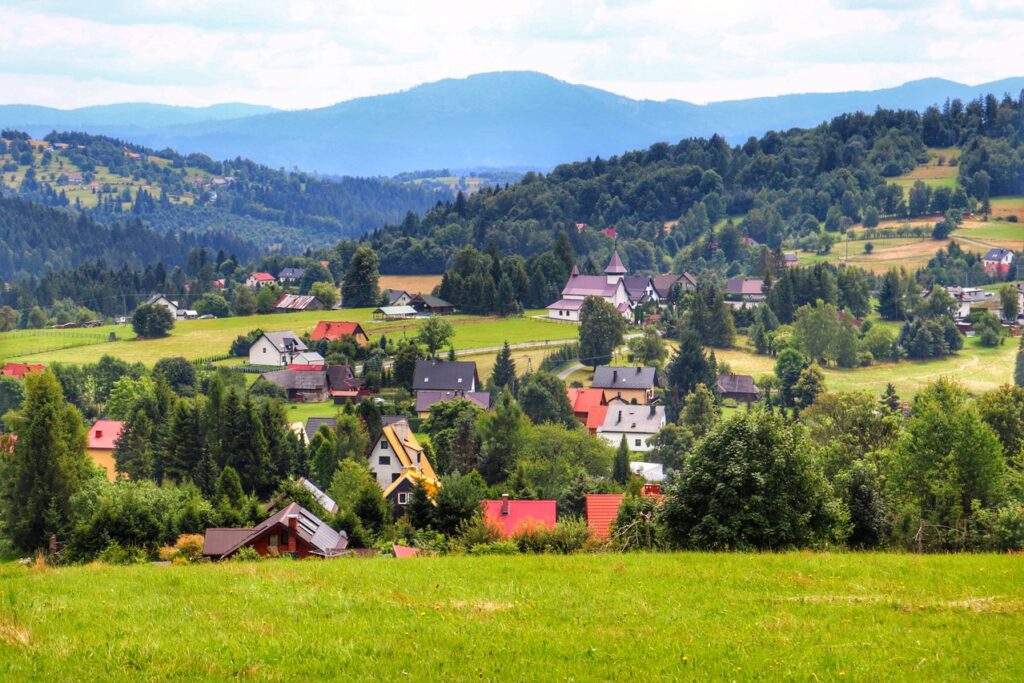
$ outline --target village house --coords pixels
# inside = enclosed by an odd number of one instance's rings
[[[793,252],[784,252],[782,256],[783,265],[788,268],[798,267],[799,263],[799,257],[797,253]]]
[[[262,272],[256,272],[251,274],[250,274],[246,280],[246,286],[251,289],[259,289],[265,286],[276,284],[276,279],[270,273]]]
[[[15,379],[23,379],[29,374],[44,371],[45,365],[41,364],[11,363],[6,363],[0,371],[0,375],[14,378]]]
[[[296,356],[309,350],[305,343],[292,331],[264,332],[252,345],[249,352],[249,364],[260,366],[285,366],[291,364]]]
[[[383,289],[383,295],[387,302],[386,306],[408,306],[412,301],[414,297],[404,290],[392,289]]]
[[[325,308],[322,302],[314,296],[310,295],[300,295],[288,294],[281,297],[275,305],[275,311],[281,313],[311,311],[319,311]]]
[[[309,557],[332,558],[344,554],[349,546],[346,531],[337,532],[311,512],[293,502],[268,518],[254,528],[207,528],[205,534],[203,556],[214,561],[227,559],[243,547],[250,547],[262,556],[278,557],[286,554],[299,560]]]
[[[750,403],[760,400],[762,391],[756,386],[753,376],[729,373],[720,375],[717,379],[717,387],[723,398],[735,400],[739,402]]]
[[[994,277],[1005,277],[1009,271],[1014,261],[1015,256],[1013,251],[1009,249],[991,248],[983,257],[983,266],[986,273]]]
[[[659,301],[667,300],[674,285],[678,284],[682,292],[695,290],[697,285],[697,281],[695,277],[685,271],[682,275],[666,274],[654,276],[651,280]]]
[[[306,268],[290,267],[286,267],[280,271],[277,277],[277,281],[282,284],[297,282],[305,276]]]
[[[605,416],[608,408],[604,390],[597,388],[567,388],[567,395],[575,417],[586,426],[591,435],[596,434],[598,428],[603,425]]]
[[[358,322],[335,321],[319,321],[311,334],[311,340],[317,342],[322,340],[335,341],[345,336],[351,336],[359,347],[366,347],[369,341],[368,336]]]
[[[742,278],[732,278],[727,281],[725,291],[725,296],[729,304],[735,308],[745,308],[749,304],[763,301],[767,298],[764,289],[764,282],[762,279]]]
[[[264,373],[257,379],[253,386],[261,382],[268,382],[282,388],[286,391],[288,400],[292,402],[319,402],[327,400],[329,393],[327,374],[321,365],[320,369],[295,369],[291,368]]]
[[[421,390],[416,392],[415,403],[415,411],[419,417],[424,419],[429,417],[431,408],[436,404],[459,399],[468,401],[475,404],[483,410],[490,410],[491,404],[491,394],[487,392],[471,392],[447,390]]]
[[[408,304],[416,310],[418,314],[439,315],[450,315],[455,313],[455,309],[454,305],[438,297],[427,294],[417,294]]]
[[[418,360],[415,366],[412,387],[413,391],[429,390],[475,392],[479,383],[475,362],[469,361],[454,361]]]
[[[423,448],[419,443],[406,420],[402,419],[383,426],[372,447],[369,456],[369,466],[385,498],[393,507],[396,518],[400,517],[411,500],[412,490],[418,483],[424,486],[432,497],[440,487],[440,482]]]
[[[144,304],[154,306],[161,306],[167,309],[174,318],[179,317],[179,309],[178,302],[170,300],[163,293],[158,293],[151,295]]]
[[[629,366],[612,366],[602,365],[595,368],[594,377],[590,387],[603,390],[605,402],[610,404],[614,399],[630,404],[648,404],[653,400],[657,377],[657,370],[653,367]]]
[[[664,465],[660,463],[656,463],[639,461],[630,461],[629,465],[632,472],[641,478],[646,482],[650,483],[659,484],[665,481]]]
[[[616,520],[625,495],[620,493],[612,494],[587,494],[586,499],[586,519],[588,528],[592,537],[597,540],[605,540],[609,538],[612,524]],[[654,498],[660,503],[662,498],[659,485],[645,485],[642,490],[641,495]]]
[[[511,500],[508,494],[503,494],[500,500],[482,500],[483,517],[485,522],[500,531],[503,537],[509,537],[522,529],[544,528],[553,529],[557,521],[557,504],[555,500]]]
[[[609,404],[604,423],[597,431],[597,435],[605,440],[609,445],[617,447],[624,436],[629,451],[642,452],[651,450],[650,440],[666,425],[665,407],[657,405],[629,405],[616,402]]]
[[[330,396],[337,405],[360,400],[364,394],[371,393],[363,389],[363,380],[356,378],[352,367],[346,364],[339,364],[327,366],[328,383]]]
[[[87,454],[93,462],[104,470],[109,481],[113,481],[117,478],[116,465],[114,457],[116,443],[122,432],[124,426],[123,422],[114,420],[97,420],[90,429],[87,436]]]

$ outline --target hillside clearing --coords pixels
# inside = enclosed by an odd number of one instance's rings
[[[408,677],[412,680],[771,679],[825,679],[1013,680],[1024,670],[1024,565],[1013,555],[753,554],[659,554],[427,558],[415,560],[274,561],[181,567],[91,565],[77,568],[36,570],[10,565],[0,569],[7,596],[0,614],[0,672],[9,680],[226,678],[379,680]]]
[[[411,294],[423,293],[427,294],[431,293],[434,288],[440,284],[442,277],[440,274],[430,274],[426,275],[381,275],[379,285],[381,290],[388,289],[404,290]]]

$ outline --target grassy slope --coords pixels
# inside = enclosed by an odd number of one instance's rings
[[[372,322],[372,309],[349,309],[342,311],[259,315],[255,316],[178,322],[169,337],[155,340],[122,340],[132,335],[130,327],[110,326],[87,331],[105,338],[109,331],[115,331],[122,341],[55,350],[52,331],[0,333],[0,360],[43,362],[94,362],[106,353],[132,362],[139,361],[151,365],[162,357],[179,355],[190,359],[226,353],[235,337],[257,328],[267,330],[291,330],[299,334],[312,329],[318,320],[352,320],[360,322],[371,337],[413,335],[424,319],[390,322]],[[506,319],[487,317],[452,316],[450,320],[455,326],[454,345],[456,349],[499,347],[506,339],[511,343],[566,339],[576,336],[576,327],[531,317],[538,311],[529,311],[526,318]],[[42,352],[31,353],[38,347]]]
[[[0,674],[7,680],[222,678],[244,676],[272,680],[343,677],[348,680],[591,679],[816,679],[1017,680],[1024,667],[1024,565],[1018,557],[981,555],[933,556],[792,553],[780,555],[707,554],[456,557],[403,561],[381,559],[123,568],[96,566],[57,570],[32,570],[9,565],[0,571],[7,595],[0,613]]]

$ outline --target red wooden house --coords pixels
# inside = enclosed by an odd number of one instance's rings
[[[344,531],[338,532],[307,510],[296,503],[292,503],[253,528],[210,528],[206,530],[203,555],[215,561],[228,558],[243,547],[250,547],[263,556],[276,557],[287,553],[295,558],[318,557],[331,558],[345,553],[348,546],[348,537]]]

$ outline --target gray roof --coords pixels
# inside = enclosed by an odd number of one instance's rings
[[[665,407],[658,405],[632,405],[615,403],[609,405],[603,425],[598,428],[598,432],[617,432],[635,434],[656,434],[665,424]]]
[[[721,374],[717,380],[717,385],[720,392],[724,394],[743,394],[760,397],[760,391],[755,382],[753,377],[749,375],[729,374]]]
[[[463,399],[471,402],[485,410],[490,409],[491,396],[489,392],[442,391],[435,390],[421,390],[416,392],[415,412],[427,412],[434,404],[459,399]]]
[[[639,301],[645,296],[647,287],[651,284],[651,278],[647,276],[635,275],[627,275],[622,278],[629,298],[634,302]]]
[[[580,310],[585,300],[579,299],[561,299],[546,307],[547,309],[566,310]]]
[[[412,306],[406,305],[402,305],[398,306],[384,306],[377,308],[374,312],[379,312],[387,316],[415,316],[418,312]]]
[[[322,370],[300,370],[282,369],[261,374],[262,379],[277,385],[287,390],[311,391],[327,387],[327,372]]]
[[[314,554],[331,557],[341,554],[348,548],[348,538],[345,531],[338,532],[303,507],[293,502],[252,529],[235,529],[213,528],[206,530],[203,554],[220,559],[230,555],[249,542],[253,541],[276,526],[288,527],[290,518],[297,517],[297,536],[313,547]]]
[[[302,352],[309,349],[300,338],[292,331],[277,331],[275,332],[264,332],[263,336],[268,339],[278,352],[285,353],[289,351]]]
[[[305,310],[311,307],[315,309],[318,304],[321,308],[323,304],[315,296],[309,295],[305,295],[285,294],[275,305],[275,309],[292,310]]]
[[[312,439],[315,434],[319,431],[320,427],[325,425],[332,430],[335,430],[337,421],[335,417],[311,417],[307,419],[305,426],[306,434],[308,439]]]
[[[292,278],[296,279],[300,279],[304,276],[306,271],[305,268],[287,267],[282,270],[278,275],[278,279]]]
[[[412,387],[413,391],[426,390],[439,390],[470,391],[475,389],[477,376],[475,362],[469,361],[446,361],[418,360],[415,367]]]
[[[412,305],[421,304],[431,308],[454,308],[454,305],[438,297],[428,294],[419,294],[412,298]]]
[[[595,388],[608,389],[654,389],[656,380],[656,369],[652,367],[628,366],[602,366],[596,368],[591,386]]]
[[[350,366],[343,364],[333,365],[327,367],[328,380],[330,389],[334,391],[359,390],[362,386],[364,381],[356,378]]]
[[[395,289],[385,289],[384,293],[387,297],[389,304],[393,305],[403,296],[411,298],[407,291],[403,290]]]
[[[304,478],[299,478],[298,483],[309,491],[324,510],[333,515],[337,513],[339,506],[334,500],[315,485],[315,484]]]

